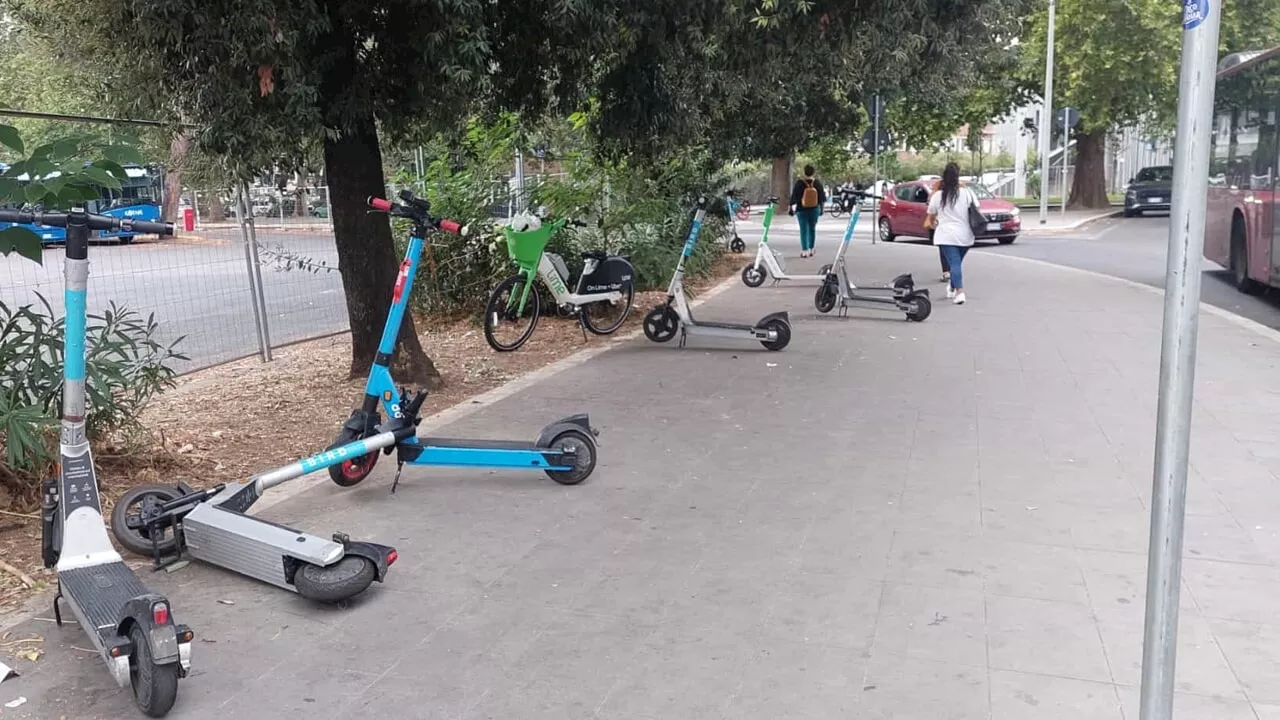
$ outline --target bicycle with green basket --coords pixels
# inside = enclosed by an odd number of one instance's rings
[[[540,280],[563,313],[578,318],[584,330],[597,335],[610,335],[621,327],[629,315],[634,297],[633,279],[635,271],[627,256],[609,254],[603,251],[582,252],[584,266],[575,283],[563,258],[545,250],[554,234],[571,223],[566,219],[558,219],[535,229],[520,231],[505,226],[504,233],[509,255],[519,268],[517,273],[505,279],[494,289],[486,303],[484,329],[487,343],[498,352],[514,351],[525,344],[536,328],[542,312],[542,297],[535,285]],[[575,227],[585,225],[574,221]]]

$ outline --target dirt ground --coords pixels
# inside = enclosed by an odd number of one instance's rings
[[[106,506],[135,484],[185,482],[197,488],[232,481],[312,454],[332,443],[342,423],[362,397],[364,378],[349,378],[351,337],[345,334],[276,349],[271,363],[247,359],[180,376],[175,387],[153,402],[138,419],[145,431],[127,447],[97,447],[94,454]],[[481,326],[469,320],[444,323],[418,319],[422,344],[445,379],[445,388],[428,396],[422,415],[437,413],[587,347],[614,343],[640,326],[645,312],[662,301],[663,292],[637,294],[627,323],[612,337],[583,336],[576,321],[544,317],[530,341],[517,352],[497,353],[488,348]],[[47,587],[54,575],[41,566],[39,514],[0,510],[0,617]],[[744,256],[725,256],[708,279],[688,283],[695,294],[739,271]],[[289,422],[296,417],[314,418],[316,422]]]

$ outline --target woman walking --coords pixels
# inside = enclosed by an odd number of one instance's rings
[[[941,281],[950,283],[950,270],[947,256],[942,247],[938,247],[941,267],[942,270]],[[930,245],[936,245],[935,240],[936,228],[935,226],[936,218],[932,216],[926,216],[925,225],[929,232],[928,238]],[[938,193],[941,187],[941,180],[939,179],[932,182],[929,194],[930,199]]]
[[[927,213],[929,220],[935,228],[934,241],[946,258],[950,273],[950,282],[947,295],[957,305],[964,304],[966,300],[962,269],[963,260],[975,241],[969,222],[969,207],[977,207],[978,201],[972,190],[960,186],[958,165],[953,162],[947,165],[943,173],[940,190],[930,198]]]
[[[801,257],[813,257],[816,237],[816,224],[827,199],[826,191],[815,176],[815,169],[811,164],[804,167],[804,177],[796,181],[791,194],[789,205],[789,213],[797,217],[800,229]]]

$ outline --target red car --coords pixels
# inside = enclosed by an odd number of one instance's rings
[[[901,236],[927,238],[929,234],[924,225],[929,196],[934,181],[916,180],[895,185],[881,204],[878,232],[881,240],[890,242]],[[1014,204],[996,196],[983,186],[975,183],[966,183],[965,187],[973,190],[979,199],[980,210],[988,219],[986,231],[977,235],[977,240],[996,240],[1001,244],[1010,244],[1016,240],[1021,230],[1020,211]]]

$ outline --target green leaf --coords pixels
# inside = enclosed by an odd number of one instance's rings
[[[118,189],[121,183],[112,174],[102,167],[96,165],[92,165],[84,168],[81,174],[90,181],[104,187],[112,189]]]
[[[131,146],[125,145],[114,145],[103,148],[102,153],[105,158],[121,165],[130,164],[139,165],[143,164],[144,160],[139,150]]]
[[[0,144],[1,144],[19,153],[24,153],[24,145],[17,129],[12,126],[6,125],[0,125]]]
[[[28,202],[37,202],[41,200],[46,193],[46,188],[41,182],[33,181],[27,184],[24,189],[25,196]]]
[[[118,179],[123,180],[127,179],[127,174],[123,167],[117,162],[110,160],[100,160],[92,163],[91,167],[96,167],[109,173]]]
[[[28,228],[17,226],[0,230],[0,255],[7,255],[14,252],[41,265],[43,257],[42,241],[39,236]]]

